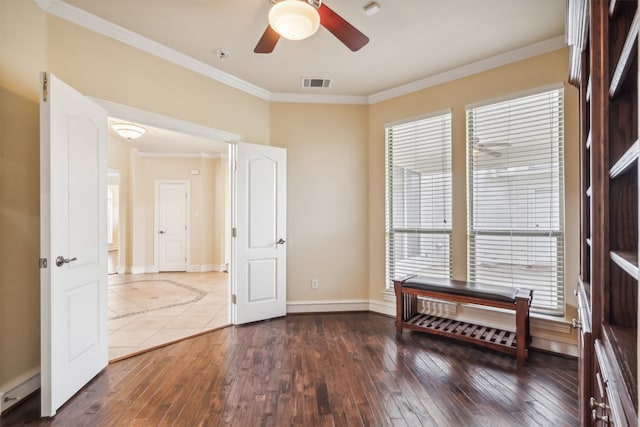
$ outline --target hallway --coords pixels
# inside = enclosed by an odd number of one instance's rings
[[[109,360],[114,361],[151,348],[225,326],[229,324],[228,301],[228,274],[223,272],[191,273],[177,273],[131,274],[113,274],[108,276],[109,290]]]

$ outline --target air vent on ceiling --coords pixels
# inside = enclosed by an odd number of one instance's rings
[[[328,88],[330,85],[331,81],[330,79],[310,78],[303,78],[302,81],[302,86],[305,88]]]

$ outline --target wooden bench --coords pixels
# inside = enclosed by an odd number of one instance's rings
[[[519,366],[527,360],[530,341],[529,311],[532,297],[532,290],[522,290],[455,280],[438,279],[420,276],[410,276],[394,282],[396,301],[396,329],[398,334],[402,334],[403,329],[407,329],[455,338],[515,356]],[[515,332],[482,326],[421,313],[418,309],[418,296],[454,302],[487,306],[516,311]]]

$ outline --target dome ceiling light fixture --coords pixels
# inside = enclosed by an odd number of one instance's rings
[[[114,123],[111,125],[117,134],[123,138],[130,140],[136,139],[140,137],[147,132],[144,127],[135,124],[129,123],[121,123]]]
[[[322,26],[332,34],[354,53],[369,43],[369,38],[326,5],[325,0],[271,0],[272,5],[268,18],[269,24],[254,49],[256,54],[268,54],[272,53],[278,41],[282,37],[292,40],[301,40],[311,36]]]
[[[320,25],[320,16],[317,9],[313,5],[313,0],[309,1],[303,0],[282,0],[272,6],[269,12],[269,25],[281,36],[290,40],[301,40],[311,36],[317,31]]]

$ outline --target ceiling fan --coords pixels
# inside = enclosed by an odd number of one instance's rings
[[[267,54],[273,51],[280,37],[296,40],[302,39],[314,34],[320,24],[324,27],[350,49],[355,52],[359,50],[369,42],[369,38],[362,33],[331,9],[321,0],[271,0],[273,5],[269,15],[269,24],[254,49],[255,53]]]
[[[503,154],[495,149],[499,147],[509,147],[512,145],[508,142],[488,142],[484,143],[480,141],[479,137],[474,137],[472,141],[474,150],[478,152],[490,155],[497,158],[502,156]]]

